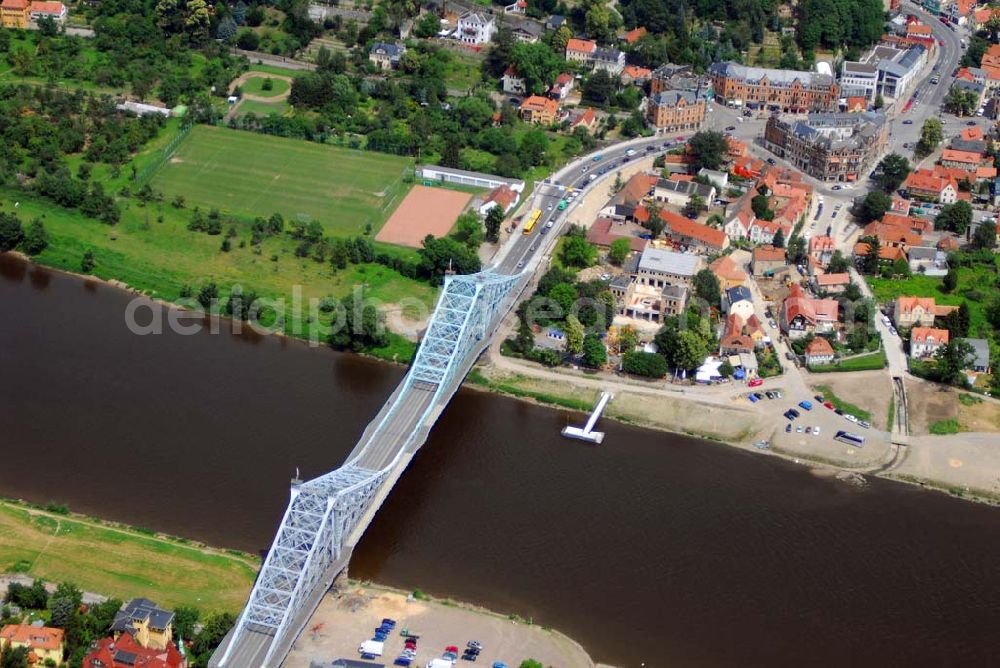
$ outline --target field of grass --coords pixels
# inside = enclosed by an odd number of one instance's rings
[[[195,606],[206,612],[223,611],[237,612],[243,604],[252,585],[258,565],[252,557],[205,549],[174,539],[159,537],[81,517],[50,513],[0,500],[0,572],[18,571],[50,581],[72,581],[82,589],[124,599],[140,596],[150,598],[168,608],[184,605]]]
[[[245,99],[240,103],[236,113],[239,117],[252,113],[258,116],[268,116],[273,113],[280,115],[286,114],[291,108],[287,101],[283,100],[277,100],[273,102],[264,102]]]
[[[261,76],[252,76],[247,79],[241,87],[243,93],[263,97],[277,97],[287,92],[290,88],[290,84],[282,79],[272,78],[272,90],[263,90],[263,84],[268,77],[265,74]]]
[[[374,233],[378,230],[409,188],[403,181],[403,171],[413,167],[412,160],[379,153],[347,150],[315,143],[209,126],[196,126],[151,184],[170,199],[177,194],[183,194],[189,203],[245,217],[266,216],[278,211],[288,219],[318,220],[331,235],[353,235],[363,231],[366,223],[371,223]]]
[[[886,357],[883,349],[872,353],[851,358],[834,364],[814,366],[809,367],[810,372],[814,373],[835,372],[843,372],[869,370],[880,369],[884,368],[886,364]]]
[[[970,314],[970,337],[985,336],[992,330],[983,311],[993,294],[1000,269],[1000,258],[994,268],[988,265],[979,265],[958,268],[958,286],[950,293],[942,291],[942,279],[916,274],[906,279],[888,279],[868,277],[867,281],[879,303],[886,303],[901,295],[908,296],[934,297],[938,305],[960,305],[964,300],[968,303]]]
[[[936,435],[946,435],[959,433],[961,430],[958,420],[954,419],[944,419],[932,423],[929,427],[929,433]]]
[[[815,389],[822,394],[825,400],[832,403],[834,407],[854,416],[861,420],[870,421],[871,417],[870,411],[864,409],[857,406],[838,397],[828,385],[817,385]]]

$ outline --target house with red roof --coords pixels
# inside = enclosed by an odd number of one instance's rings
[[[723,333],[720,339],[720,355],[737,355],[741,353],[752,353],[757,345],[748,330],[747,324],[739,314],[733,313],[726,317]],[[755,315],[750,317],[756,319]]]
[[[29,665],[42,664],[62,665],[64,657],[64,630],[60,628],[54,628],[24,624],[10,624],[3,627],[0,631],[0,651],[7,651],[13,649],[26,649],[28,653],[28,661]]]
[[[914,359],[921,359],[931,357],[943,346],[949,343],[950,337],[950,333],[948,330],[929,327],[914,327],[910,333],[910,357]]]
[[[812,333],[816,334],[833,331],[839,317],[839,305],[836,300],[810,298],[799,284],[792,284],[789,295],[783,302],[780,315],[780,322],[781,328],[791,339],[800,338]]]
[[[575,81],[572,75],[567,73],[562,73],[557,76],[555,81],[548,91],[548,95],[553,99],[560,101],[565,100],[573,88]]]
[[[946,148],[943,151],[940,162],[943,167],[960,169],[967,172],[975,172],[978,167],[982,166],[984,158],[982,154],[971,151],[951,149]]]
[[[518,201],[520,195],[506,184],[501,184],[489,193],[484,200],[483,204],[479,208],[479,214],[486,215],[493,207],[500,206],[505,215]]]
[[[620,227],[622,223],[606,217],[602,217],[597,219],[591,226],[587,233],[587,241],[601,248],[609,248],[614,241],[624,238],[629,241],[630,251],[641,253],[650,242],[646,239],[622,233],[617,233],[613,230],[616,226]]]
[[[885,225],[899,227],[910,231],[915,234],[925,234],[933,230],[933,223],[927,219],[903,215],[891,212],[886,212],[880,222]]]
[[[831,294],[839,294],[845,291],[850,282],[850,274],[846,272],[841,273],[825,273],[817,274],[813,279],[814,285],[817,292],[823,292]]]
[[[666,237],[676,244],[685,246],[689,249],[707,252],[720,252],[729,246],[729,239],[723,230],[710,227],[670,211],[661,210],[660,216],[665,223],[664,233]]]
[[[722,255],[710,264],[709,268],[716,276],[719,281],[721,291],[734,287],[747,286],[747,273],[739,268],[734,260],[728,255]]]
[[[816,337],[806,346],[805,353],[805,362],[807,366],[818,366],[833,363],[835,356],[833,348],[829,341],[823,337]]]
[[[883,247],[897,247],[905,250],[910,247],[921,246],[923,242],[922,236],[913,232],[906,227],[898,225],[892,225],[877,221],[868,224],[863,231],[862,236],[876,236]]]
[[[820,265],[824,267],[828,265],[836,248],[835,240],[831,237],[823,235],[810,238],[809,243],[809,255],[817,261]]]
[[[645,27],[640,26],[632,30],[625,32],[622,38],[627,44],[632,45],[646,35],[647,31]]]
[[[629,85],[641,85],[651,79],[652,73],[650,69],[634,65],[628,65],[623,68],[620,78],[622,84]]]
[[[597,45],[595,41],[573,38],[571,38],[567,41],[565,53],[565,59],[570,62],[588,63],[593,57],[593,53],[597,50]]]
[[[936,301],[933,297],[899,296],[893,306],[893,321],[897,328],[908,328],[916,326],[927,327],[932,327],[936,316]]]
[[[773,244],[778,231],[782,231],[783,237],[787,240],[793,228],[791,225],[775,220],[766,220],[755,218],[750,226],[749,233],[749,240],[755,244]]]
[[[890,211],[904,216],[908,215],[911,208],[911,203],[909,200],[899,196],[893,196],[891,202],[892,200]]]
[[[785,249],[766,245],[753,248],[751,259],[751,271],[754,277],[764,276],[775,272],[787,266],[786,255]]]
[[[169,645],[164,649],[146,648],[139,644],[131,634],[126,633],[117,638],[105,638],[94,642],[82,663],[83,668],[187,668],[188,663],[173,644]]]
[[[954,203],[958,198],[959,191],[957,181],[952,178],[945,178],[936,174],[931,170],[923,168],[910,173],[904,181],[901,188],[906,193],[907,197],[928,200],[944,204]]]
[[[575,115],[570,123],[571,128],[583,127],[592,136],[597,129],[597,117],[594,111],[591,107],[587,107],[584,111]]]

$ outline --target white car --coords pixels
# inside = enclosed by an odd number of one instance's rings
[[[820,434],[821,430],[819,426],[814,426],[812,432],[814,436],[818,436]]]
[[[856,423],[858,422],[858,419],[854,416],[850,414],[845,414],[845,418],[849,421]]]

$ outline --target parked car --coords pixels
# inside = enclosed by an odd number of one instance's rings
[[[820,435],[821,431],[821,429],[818,425],[813,428],[813,435],[816,436]]]
[[[752,403],[757,403],[759,400],[755,394],[752,393],[747,396],[748,400]]]
[[[767,158],[767,163],[772,166],[776,164],[776,162],[774,158],[769,158],[771,157]]]
[[[871,427],[870,423],[866,421],[859,421],[858,423],[860,427],[867,429]]]
[[[819,403],[823,403],[825,399],[824,399],[823,395],[819,394],[815,395],[814,394],[814,399]]]
[[[731,132],[736,130],[736,127],[734,126],[729,126],[724,129],[728,132]]]
[[[831,410],[835,408],[833,404],[831,402],[827,401],[828,402],[823,402],[823,406]]]
[[[757,387],[762,385],[764,381],[760,378],[757,378],[752,380],[748,383],[749,388],[750,387]]]
[[[813,406],[811,402],[807,400],[803,400],[798,403],[798,406],[804,409],[804,410],[811,411]]]
[[[911,119],[907,119],[903,121],[904,126],[905,125],[911,125],[913,124],[913,120]]]
[[[790,433],[792,430],[792,424],[789,422],[786,426],[785,431],[786,433]]]

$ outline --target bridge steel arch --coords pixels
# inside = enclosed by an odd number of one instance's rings
[[[415,450],[423,443],[415,441],[437,408],[447,402],[489,340],[493,330],[512,305],[525,274],[504,275],[488,270],[476,274],[446,276],[442,293],[408,373],[378,423],[368,429],[344,465],[334,471],[292,487],[291,498],[252,591],[225,648],[213,666],[228,666],[235,648],[250,634],[271,636],[261,668],[279,665],[284,656],[280,647],[289,646],[319,599],[314,595],[331,568],[348,556],[346,541],[355,530],[405,452]],[[434,392],[415,427],[396,441],[392,460],[376,469],[368,467],[375,458],[372,445],[391,432],[394,420],[402,420],[399,410],[411,393]]]

